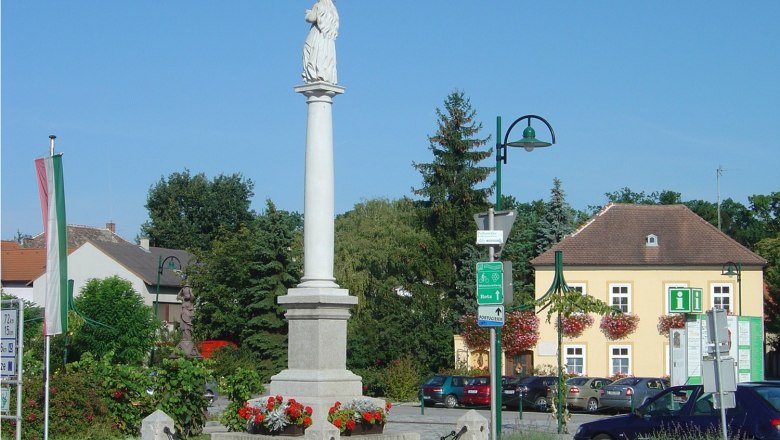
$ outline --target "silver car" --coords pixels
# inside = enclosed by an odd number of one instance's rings
[[[600,409],[601,393],[601,389],[605,386],[611,383],[610,379],[597,377],[575,377],[567,380],[565,389],[566,391],[566,403],[567,407],[577,410],[586,410],[589,412],[596,412]]]
[[[601,391],[600,409],[609,412],[627,412],[635,408],[640,406],[651,397],[654,396],[670,386],[669,380],[655,377],[626,377],[603,387]]]

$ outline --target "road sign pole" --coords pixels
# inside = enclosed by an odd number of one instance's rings
[[[491,346],[494,361],[490,363],[492,368],[490,381],[491,397],[491,417],[493,428],[491,431],[491,440],[500,440],[501,436],[501,424],[502,426],[500,406],[501,393],[500,389],[501,379],[501,332],[500,327],[491,327],[490,333],[491,341]],[[495,226],[494,213],[494,208],[488,209],[488,229],[493,230]],[[495,262],[495,250],[493,246],[489,246],[489,262]]]

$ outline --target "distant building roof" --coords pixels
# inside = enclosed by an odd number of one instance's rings
[[[3,240],[0,246],[1,253],[0,262],[0,277],[3,283],[26,283],[32,280],[40,274],[45,269],[46,249],[27,249],[22,247],[14,241],[7,240]]]
[[[67,225],[68,248],[73,249],[77,248],[88,241],[97,242],[122,243],[131,244],[129,242],[115,233],[115,223],[107,223],[106,227],[102,228],[80,225]],[[24,242],[24,248],[45,248],[46,246],[44,235],[43,232]]]
[[[127,269],[134,273],[148,285],[155,285],[157,281],[158,270],[160,262],[170,257],[175,257],[181,264],[182,268],[186,268],[192,258],[191,254],[183,250],[153,247],[149,247],[148,251],[140,246],[128,243],[115,243],[96,241],[89,241],[95,246]],[[169,270],[166,262],[160,278],[160,286],[180,287],[182,283],[182,277],[173,270]]]
[[[763,266],[767,264],[765,260],[737,242],[700,217],[684,205],[653,205],[609,204],[574,233],[565,237],[553,247],[530,261],[533,266],[554,265],[554,251],[562,250],[565,266],[613,266],[658,265],[720,266],[729,261],[738,262],[745,266]]]

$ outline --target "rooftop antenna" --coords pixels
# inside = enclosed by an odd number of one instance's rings
[[[55,155],[54,154],[55,142],[56,136],[52,134],[53,135],[49,135],[50,143],[49,149],[50,155],[51,156]]]
[[[719,231],[722,230],[721,223],[721,213],[720,190],[720,178],[724,170],[720,164],[716,170],[717,194],[717,217],[718,227]]]

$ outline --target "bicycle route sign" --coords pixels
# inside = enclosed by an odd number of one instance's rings
[[[503,288],[503,262],[477,262],[477,301],[478,305],[503,304],[504,299]]]

